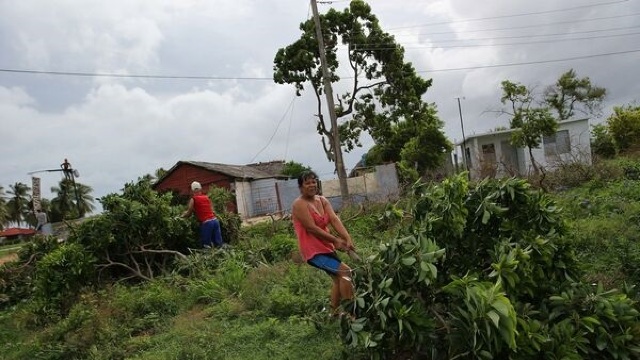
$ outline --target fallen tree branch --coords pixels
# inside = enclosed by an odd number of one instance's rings
[[[165,254],[171,254],[181,258],[184,260],[188,259],[186,258],[188,257],[180,252],[172,250],[162,250],[146,249],[143,244],[143,246],[140,246],[140,250],[138,251],[130,251],[133,253],[139,253],[137,254],[144,253]]]

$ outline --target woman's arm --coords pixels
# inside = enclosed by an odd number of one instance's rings
[[[346,244],[344,240],[333,235],[329,232],[317,226],[309,212],[308,205],[306,202],[300,199],[296,199],[292,206],[292,216],[311,234],[320,239],[334,244],[339,249],[343,249]]]
[[[325,212],[327,212],[329,216],[330,223],[334,230],[338,233],[339,237],[345,240],[347,244],[347,248],[353,250],[355,249],[353,242],[350,235],[338,216],[333,209],[331,204],[325,197],[321,196],[321,201],[322,201]]]

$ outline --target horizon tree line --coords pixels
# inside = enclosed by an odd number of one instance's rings
[[[75,187],[70,179],[61,179],[57,186],[51,186],[51,192],[57,195],[51,199],[42,198],[41,203],[42,211],[47,213],[49,222],[57,222],[69,219],[81,218],[95,210],[94,198],[91,194],[93,190],[90,186],[76,182]],[[33,206],[33,199],[30,186],[21,182],[16,182],[6,189],[0,185],[0,231],[10,226],[14,225],[18,227],[25,225],[29,227],[35,227],[37,223]]]

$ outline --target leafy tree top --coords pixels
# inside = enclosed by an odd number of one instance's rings
[[[332,9],[320,17],[328,67],[331,82],[345,84],[348,90],[337,96],[336,115],[340,120],[339,134],[342,145],[349,151],[361,145],[359,139],[362,132],[368,132],[377,144],[385,148],[391,148],[395,151],[382,151],[394,154],[394,158],[385,161],[401,161],[401,150],[406,145],[413,149],[425,139],[429,139],[431,148],[436,148],[438,154],[451,147],[444,137],[432,132],[441,133],[442,122],[435,116],[434,106],[423,101],[422,97],[432,84],[432,79],[427,80],[420,77],[411,63],[405,61],[403,48],[395,41],[394,37],[382,29],[377,17],[371,13],[371,8],[364,1],[355,0],[343,11]],[[323,92],[323,79],[314,21],[308,20],[300,25],[301,37],[291,44],[278,50],[274,60],[274,82],[281,84],[294,84],[298,96],[310,84],[318,101],[318,118],[317,131],[322,137],[323,146],[329,160],[333,159],[334,150],[331,146],[333,136],[322,115],[321,96]],[[336,73],[340,65],[338,59],[339,44],[346,45],[349,77],[342,78]],[[397,127],[402,121],[410,124],[404,128],[424,130],[419,139],[403,135],[403,130]],[[437,155],[435,163],[428,162],[427,166],[435,166],[441,157]],[[407,149],[406,154],[415,157],[415,151]],[[400,151],[396,151],[397,143],[401,143]]]

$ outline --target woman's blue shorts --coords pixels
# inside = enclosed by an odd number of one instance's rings
[[[320,269],[326,272],[330,275],[338,275],[338,273],[341,262],[335,253],[329,253],[327,254],[320,254],[316,255],[312,258],[307,261],[310,265]]]

